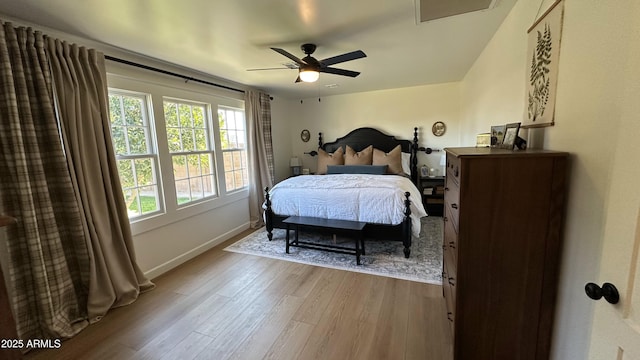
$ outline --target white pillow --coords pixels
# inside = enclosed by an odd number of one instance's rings
[[[411,167],[410,163],[411,155],[410,153],[406,153],[402,152],[401,155],[401,160],[403,172],[408,175],[411,175]]]

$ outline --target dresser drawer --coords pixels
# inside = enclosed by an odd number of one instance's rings
[[[455,177],[450,174],[447,174],[445,181],[445,186],[444,191],[445,195],[445,199],[448,199],[449,201],[457,203],[459,199],[459,185],[455,178]]]
[[[458,242],[458,238],[457,231],[454,227],[453,221],[451,219],[450,211],[446,211],[444,219],[444,233],[443,246],[444,252],[450,252],[454,263],[457,263]]]
[[[446,315],[453,334],[454,331],[455,315],[455,292],[453,288],[447,282],[443,280],[443,293],[445,298],[446,310]]]
[[[458,230],[459,218],[459,189],[452,179],[448,175],[445,190],[445,198],[444,211],[445,217],[449,218],[450,222],[452,222],[455,229]]]
[[[457,276],[456,268],[456,264],[452,257],[452,253],[449,251],[444,252],[444,258],[445,270],[446,278],[442,279],[444,285],[446,282],[446,286],[451,292],[451,296],[453,303],[455,303],[456,295]]]
[[[454,179],[456,183],[459,183],[460,175],[460,159],[456,157],[449,154],[447,154],[446,164],[447,172],[447,176],[451,175],[452,179]]]

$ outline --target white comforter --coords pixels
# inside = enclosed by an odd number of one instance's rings
[[[389,175],[342,174],[334,175],[308,175],[293,177],[276,184],[269,192],[272,203],[272,209],[275,214],[290,216],[306,216],[333,219],[350,220],[372,223],[397,225],[403,222],[405,208],[405,191],[410,193],[411,206],[412,232],[415,237],[419,236],[420,230],[420,218],[427,215],[424,209],[419,192],[413,183],[407,177]]]

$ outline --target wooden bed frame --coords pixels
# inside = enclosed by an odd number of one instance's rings
[[[398,144],[402,147],[402,152],[411,154],[410,162],[411,178],[412,182],[417,185],[418,177],[417,161],[418,141],[418,127],[414,128],[413,140],[398,140],[393,136],[387,135],[374,128],[365,127],[354,130],[333,142],[322,144],[322,134],[319,135],[319,147],[327,152],[332,153],[341,147],[345,150],[347,144],[357,152],[361,151],[370,145],[385,152],[391,152]],[[405,192],[405,210],[403,223],[396,225],[390,225],[367,223],[363,234],[367,238],[378,238],[399,240],[403,242],[405,258],[409,258],[412,239],[412,227],[409,192]],[[274,213],[271,208],[271,202],[268,188],[265,188],[265,220],[269,241],[273,238],[272,232],[274,228],[286,229],[286,225],[282,221],[288,217]]]

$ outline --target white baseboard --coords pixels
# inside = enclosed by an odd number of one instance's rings
[[[191,250],[172,259],[145,272],[144,273],[147,278],[151,280],[172,269],[201,254],[209,250],[236,235],[249,228],[250,224],[248,222],[231,230]]]

